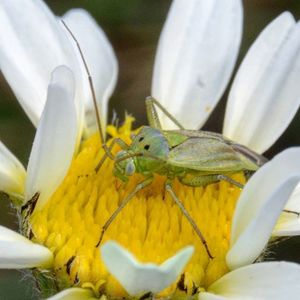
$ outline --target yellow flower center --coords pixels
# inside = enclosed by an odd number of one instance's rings
[[[240,190],[225,181],[204,187],[192,188],[181,184],[175,179],[174,190],[200,229],[214,258],[210,260],[203,245],[191,226],[175,203],[164,189],[165,178],[161,176],[155,176],[154,181],[151,185],[138,193],[120,213],[105,233],[101,244],[108,240],[114,240],[121,244],[130,251],[142,262],[151,262],[160,264],[186,245],[194,245],[195,251],[179,280],[158,295],[162,297],[173,295],[177,293],[190,295],[205,288],[228,271],[225,260],[229,246],[231,221]],[[68,174],[57,190],[42,210],[34,213],[30,220],[33,236],[33,240],[46,246],[54,252],[54,272],[60,289],[72,286],[91,287],[98,297],[102,292],[111,297],[119,297],[128,296],[122,287],[107,270],[101,259],[99,248],[95,247],[99,240],[102,227],[106,221],[124,198],[143,178],[139,175],[134,175],[127,184],[121,182],[112,175],[113,162],[108,158],[99,171],[94,171],[104,152],[100,147],[99,138],[96,134],[83,143],[80,151],[72,163]],[[129,144],[132,119],[128,117],[125,123],[118,131],[114,126],[109,126],[108,131],[114,137],[119,137]],[[244,174],[238,174],[232,177],[239,182],[244,182]],[[115,154],[120,148],[116,147],[112,150]]]

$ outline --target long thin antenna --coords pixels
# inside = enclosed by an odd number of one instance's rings
[[[64,26],[69,33],[76,44],[77,47],[85,68],[88,78],[91,91],[92,95],[93,102],[95,110],[96,115],[96,119],[99,132],[102,145],[106,151],[106,147],[104,135],[102,129],[101,121],[100,120],[100,116],[97,104],[96,96],[93,83],[92,77],[90,72],[86,61],[83,54],[82,50],[78,41],[72,32],[63,19],[61,19],[61,21]]]

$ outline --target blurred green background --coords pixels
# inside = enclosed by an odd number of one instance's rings
[[[89,11],[97,20],[107,34],[115,50],[119,63],[119,77],[117,87],[110,103],[110,115],[114,109],[120,118],[123,118],[125,110],[135,116],[137,120],[136,125],[146,124],[144,100],[150,92],[152,69],[156,47],[160,32],[171,1],[167,0],[154,1],[148,0],[48,0],[48,4],[57,15],[61,15],[71,8],[82,7]],[[9,88],[1,76],[0,81],[0,138],[26,166],[35,130],[18,104]],[[291,11],[298,20],[300,16],[300,0],[244,0],[244,35],[238,64],[257,35],[271,20],[285,10]],[[34,299],[32,287],[30,286],[27,274],[15,271],[0,271],[0,300]],[[270,158],[275,154],[287,147],[300,145],[300,113],[298,113],[286,132],[265,155]],[[300,239],[292,238],[273,247],[270,259],[276,258],[300,262]],[[227,91],[206,125],[204,129],[221,132]],[[17,222],[9,206],[8,200],[2,194],[1,199],[0,224],[15,229]]]

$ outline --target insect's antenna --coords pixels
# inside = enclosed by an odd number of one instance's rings
[[[60,20],[74,41],[78,49],[80,56],[82,60],[88,77],[89,85],[91,90],[93,102],[95,110],[96,115],[96,119],[99,132],[101,141],[103,147],[106,152],[107,148],[105,142],[105,140],[100,119],[100,116],[97,104],[96,96],[92,77],[85,59],[81,48],[79,43],[75,36],[71,30],[67,25],[63,19]],[[109,157],[112,155],[108,155]]]

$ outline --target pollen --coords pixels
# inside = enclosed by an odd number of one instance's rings
[[[110,239],[116,241],[133,253],[142,262],[161,263],[172,256],[184,246],[191,245],[195,247],[194,255],[181,275],[174,284],[160,293],[157,297],[167,297],[179,295],[188,296],[205,289],[228,271],[225,260],[229,245],[231,221],[240,190],[226,181],[201,187],[193,188],[180,184],[176,179],[173,184],[174,190],[201,231],[214,258],[209,257],[201,241],[176,204],[165,190],[164,185],[166,178],[161,176],[155,176],[153,183],[135,196],[119,214],[105,233],[100,246]],[[101,259],[98,243],[103,225],[123,200],[143,178],[139,175],[132,176],[126,185],[113,176],[113,162],[108,158],[97,173],[96,168],[104,153],[97,133],[82,143],[80,150],[74,159],[67,175],[59,187],[43,208],[32,215],[30,221],[34,241],[43,244],[54,253],[54,273],[59,289],[75,286],[92,288],[98,298],[103,293],[110,298],[119,297],[128,297],[127,293],[108,271]],[[110,125],[107,130],[113,138],[119,137],[129,144],[133,119],[128,116],[125,123],[120,129]],[[244,174],[237,174],[232,177],[241,183],[245,181]],[[121,149],[116,146],[112,153],[116,153]]]

